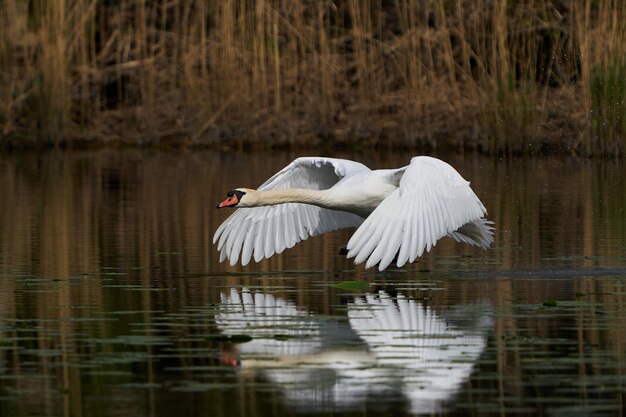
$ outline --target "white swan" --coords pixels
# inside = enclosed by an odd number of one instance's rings
[[[215,233],[213,243],[217,242],[221,261],[229,259],[232,266],[241,258],[242,265],[247,265],[252,257],[257,262],[312,236],[343,228],[358,227],[347,246],[349,259],[354,257],[357,264],[367,260],[366,268],[377,265],[382,271],[397,257],[396,265],[400,267],[429,251],[439,239],[447,235],[458,241],[488,249],[493,241],[493,222],[484,219],[486,208],[471,189],[468,182],[450,165],[436,158],[421,156],[412,158],[409,165],[398,169],[371,170],[361,163],[341,159],[318,157],[302,157],[295,160],[261,185],[258,189],[238,188],[229,192],[226,199],[217,207],[238,207],[236,211],[222,223]]]

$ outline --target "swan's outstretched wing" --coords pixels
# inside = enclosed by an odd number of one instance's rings
[[[403,174],[399,183],[399,187],[382,202],[356,231],[348,243],[348,257],[356,257],[355,262],[360,263],[367,259],[366,268],[379,264],[379,270],[385,269],[393,260],[397,254],[397,267],[413,261],[434,246],[439,239],[449,234],[457,240],[487,248],[493,242],[491,223],[481,218],[487,213],[485,207],[471,189],[468,182],[453,168],[445,162],[434,158],[421,156],[412,159],[410,165],[397,171]]]
[[[343,228],[359,226],[363,221],[361,217],[345,212],[330,210],[307,204],[289,203],[272,206],[238,209],[222,223],[215,233],[213,243],[217,242],[221,261],[229,259],[231,265],[235,265],[240,257],[242,265],[247,265],[253,255],[256,262],[281,252],[285,249],[293,247],[297,242],[322,233]],[[295,188],[328,189],[344,178],[369,169],[365,165],[352,161],[332,158],[314,157],[300,157],[277,173],[260,186],[260,190]]]

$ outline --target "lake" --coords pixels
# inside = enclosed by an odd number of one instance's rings
[[[268,260],[241,267],[221,263],[211,236],[230,211],[214,208],[236,186],[255,187],[300,154],[107,149],[98,151],[0,154],[0,416],[253,416],[544,415],[549,416],[596,415],[621,416],[626,406],[626,165],[623,161],[568,158],[496,159],[474,155],[440,155],[469,180],[495,223],[495,245],[487,251],[458,244],[446,237],[415,263],[381,272],[357,266],[338,253],[353,231],[344,230],[312,238]],[[343,153],[332,155],[362,161],[372,168],[399,167],[410,162],[408,153]]]

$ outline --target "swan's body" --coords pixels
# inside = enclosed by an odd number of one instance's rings
[[[372,170],[357,162],[333,158],[313,157],[298,158],[261,185],[258,190],[239,188],[228,193],[228,198],[218,206],[239,208],[217,230],[214,236],[222,260],[229,259],[232,266],[240,259],[245,266],[253,256],[256,262],[282,251],[311,236],[347,227],[358,227],[347,246],[349,257],[360,263],[367,259],[366,268],[377,264],[382,271],[397,257],[397,267],[413,261],[434,246],[439,239],[447,235],[458,241],[486,248],[493,242],[491,222],[484,219],[487,210],[460,174],[448,164],[432,157],[421,156],[412,158],[410,165],[398,169]]]

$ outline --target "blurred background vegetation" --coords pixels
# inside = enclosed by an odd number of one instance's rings
[[[157,0],[1,0],[0,5],[0,146],[83,146],[107,144],[192,145],[243,148],[346,146],[359,147],[453,148],[502,154],[558,152],[601,155],[623,155],[626,147],[626,3],[620,0],[536,0],[483,2],[476,0]]]

